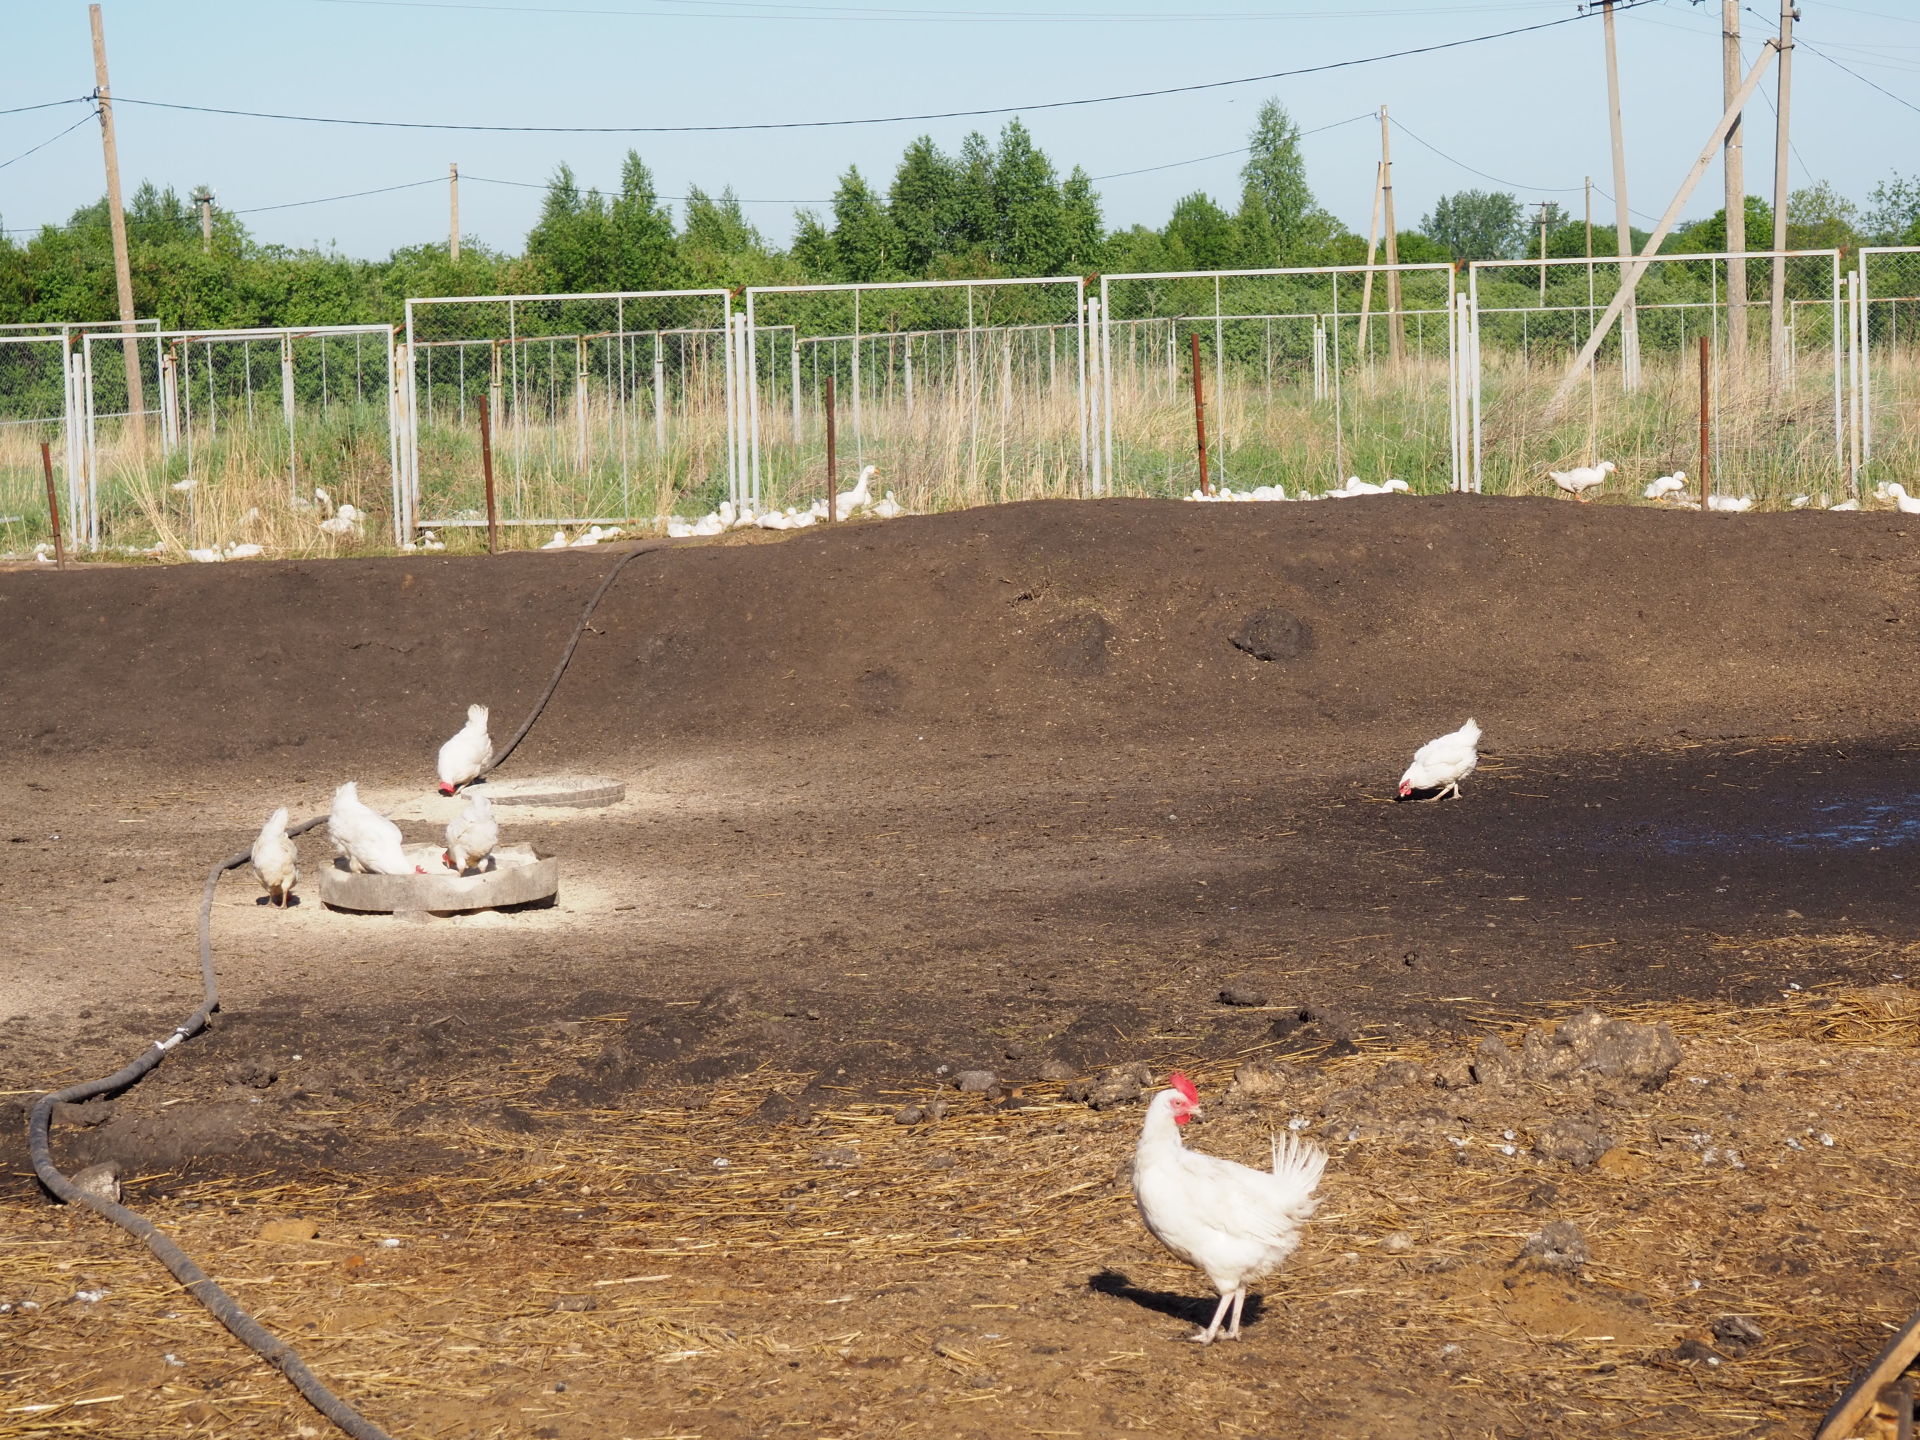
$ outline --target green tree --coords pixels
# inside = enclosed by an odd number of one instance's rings
[[[993,166],[993,191],[997,231],[993,254],[1006,273],[1018,276],[1055,274],[1065,259],[1067,240],[1061,193],[1051,161],[1033,142],[1031,134],[1016,117],[1003,128]]]
[[[604,288],[613,269],[612,240],[605,199],[596,191],[581,192],[569,165],[560,164],[543,198],[540,216],[526,240],[527,255],[545,271],[552,289],[569,292],[589,291]]]
[[[1841,195],[1829,182],[1822,181],[1814,185],[1794,190],[1789,194],[1787,208],[1787,247],[1795,249],[1832,248],[1858,245],[1861,220],[1859,207]]]
[[[928,274],[937,260],[963,247],[960,218],[960,175],[955,163],[942,152],[930,137],[920,136],[908,146],[897,169],[888,198],[888,211],[900,235],[899,267],[911,276]]]
[[[679,269],[673,220],[670,210],[659,202],[650,170],[635,150],[628,150],[622,165],[620,187],[609,208],[609,223],[612,270],[610,278],[617,288],[638,290],[668,288],[677,282]]]
[[[761,235],[746,221],[740,202],[730,185],[713,198],[698,186],[690,185],[685,203],[685,223],[678,245],[684,272],[695,285],[724,285],[732,288],[769,278],[771,261]]]
[[[1465,190],[1441,197],[1419,227],[1423,233],[1440,244],[1453,260],[1514,258],[1524,246],[1526,233],[1521,204],[1512,193]]]
[[[843,175],[834,197],[833,249],[840,278],[859,283],[900,277],[904,243],[884,202],[854,166]]]
[[[1105,254],[1105,232],[1100,201],[1085,170],[1077,164],[1061,187],[1062,226],[1064,249],[1062,269],[1078,274],[1099,269]]]
[[[817,212],[809,208],[795,211],[795,234],[788,253],[792,262],[808,280],[831,281],[838,277],[838,264],[831,233]]]
[[[1193,192],[1177,202],[1164,232],[1167,268],[1177,270],[1209,270],[1235,267],[1240,261],[1239,238],[1232,218],[1203,192]]]
[[[1262,267],[1298,263],[1306,257],[1320,227],[1309,223],[1318,208],[1306,177],[1304,161],[1299,149],[1299,129],[1282,104],[1271,97],[1262,105],[1249,138],[1249,155],[1243,167],[1242,231],[1251,245],[1271,244],[1273,257],[1257,261]]]
[[[1875,242],[1883,244],[1920,244],[1920,177],[1906,177],[1895,171],[1888,180],[1877,183],[1868,196],[1868,207],[1861,223],[1862,228]]]
[[[990,259],[997,239],[998,223],[994,184],[995,158],[991,144],[981,132],[973,131],[964,139],[956,163],[956,240],[959,247],[977,251],[980,256]]]

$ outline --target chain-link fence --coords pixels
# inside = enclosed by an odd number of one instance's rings
[[[1115,275],[1102,277],[1097,309],[1101,339],[1097,354],[1096,418],[1103,489],[1116,493],[1171,495],[1190,493],[1198,483],[1193,370],[1197,350],[1205,406],[1212,483],[1240,491],[1276,485],[1289,495],[1334,489],[1355,474],[1373,484],[1399,478],[1418,490],[1443,490],[1454,484],[1452,270],[1447,264]]]
[[[727,291],[713,290],[409,300],[407,306],[409,396],[405,460],[412,525],[426,527],[485,525],[480,416],[489,404],[497,507],[503,524],[646,523],[671,512],[681,494],[713,499],[739,474]]]
[[[1920,247],[1865,247],[1858,252],[1860,357],[1856,378],[1859,394],[1859,444],[1863,479],[1870,484],[1879,481],[1910,482],[1920,464]]]
[[[1612,461],[1624,483],[1634,486],[1679,471],[1698,477],[1701,410],[1700,340],[1707,341],[1710,472],[1714,493],[1771,502],[1806,493],[1836,499],[1850,490],[1845,443],[1846,395],[1844,312],[1838,251],[1661,256],[1641,263],[1612,257],[1474,262],[1468,284],[1476,326],[1474,488],[1505,493],[1556,493],[1547,471]],[[1633,297],[1606,330],[1590,365],[1569,384],[1570,368],[1605,320],[1628,265],[1646,265]],[[1781,330],[1775,342],[1771,302],[1774,262],[1782,275]],[[1746,301],[1729,302],[1728,265],[1743,265]]]
[[[399,512],[394,449],[393,335],[386,325],[307,328],[157,332],[133,341],[143,381],[143,410],[129,409],[123,336],[94,333],[82,337],[82,386],[86,417],[86,483],[78,527],[93,546],[212,548],[252,543],[291,553],[327,548],[392,529]],[[351,504],[359,516],[323,529],[339,507]]]
[[[0,333],[0,555],[27,554],[37,544],[52,540],[41,445],[46,443],[56,479],[56,495],[71,542],[71,517],[78,512],[82,496],[78,482],[82,469],[77,444],[81,431],[74,423],[70,342],[59,333],[35,335]]]
[[[1088,473],[1084,283],[1073,278],[751,288],[746,292],[749,473],[745,499],[758,508],[805,507],[826,485],[827,390],[832,381],[840,484],[849,485],[864,464],[877,466],[876,495],[890,488],[908,509],[923,510],[1083,493]]]

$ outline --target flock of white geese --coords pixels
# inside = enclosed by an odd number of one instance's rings
[[[706,537],[746,528],[781,530],[805,528],[828,520],[828,503],[822,496],[806,508],[770,508],[759,511],[727,501],[695,520],[667,516],[664,526],[668,538]],[[1373,484],[1353,475],[1341,485],[1318,493],[1303,488],[1291,496],[1281,484],[1266,484],[1238,491],[1226,485],[1208,493],[1197,488],[1184,497],[1189,502],[1216,503],[1319,501],[1412,492],[1408,483],[1397,477]],[[834,519],[865,518],[890,519],[909,513],[889,489],[876,499],[871,488],[879,469],[871,464],[863,467],[853,488],[837,493],[832,512]],[[318,531],[332,538],[359,537],[364,531],[365,514],[350,503],[336,504],[324,488],[316,488],[311,498],[295,498],[294,509],[315,514]],[[1592,465],[1545,472],[1557,488],[1580,502],[1601,491],[1618,467],[1609,460]],[[1670,509],[1702,509],[1684,469],[1646,483],[1642,499]],[[588,548],[626,536],[621,527],[594,523],[572,534],[557,528],[541,550]],[[176,552],[199,564],[258,558],[269,553],[267,545],[239,541]],[[1920,500],[1895,481],[1875,484],[1871,500],[1908,514],[1920,514]],[[1790,509],[1860,512],[1863,504],[1852,497],[1833,503],[1828,495],[1799,494],[1789,501]],[[1705,499],[1708,511],[1740,514],[1755,507],[1752,496],[1712,493]],[[0,553],[0,561],[55,562],[54,545],[42,540],[29,551]],[[434,529],[422,529],[416,538],[399,546],[402,554],[446,550]],[[139,558],[167,558],[172,548],[163,542],[147,548],[119,547],[119,553]],[[200,482],[187,479],[169,487],[183,494],[190,493]],[[265,518],[256,506],[243,517],[243,523],[256,523]]]

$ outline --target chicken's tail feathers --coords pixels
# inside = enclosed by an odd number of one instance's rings
[[[1317,1145],[1290,1131],[1272,1136],[1272,1172],[1275,1176],[1298,1184],[1303,1193],[1311,1193],[1319,1184],[1328,1160],[1327,1153]]]
[[[484,727],[488,721],[490,711],[488,706],[477,704],[469,704],[467,711],[468,723]]]
[[[1460,734],[1471,743],[1477,743],[1482,735],[1482,731],[1476,720],[1470,717],[1461,728]]]
[[[290,812],[287,806],[280,806],[268,818],[263,829],[263,833],[284,832],[288,824]]]

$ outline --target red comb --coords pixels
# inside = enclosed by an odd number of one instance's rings
[[[1168,1078],[1168,1085],[1178,1091],[1189,1101],[1197,1104],[1199,1098],[1193,1082],[1182,1072],[1172,1072]]]

